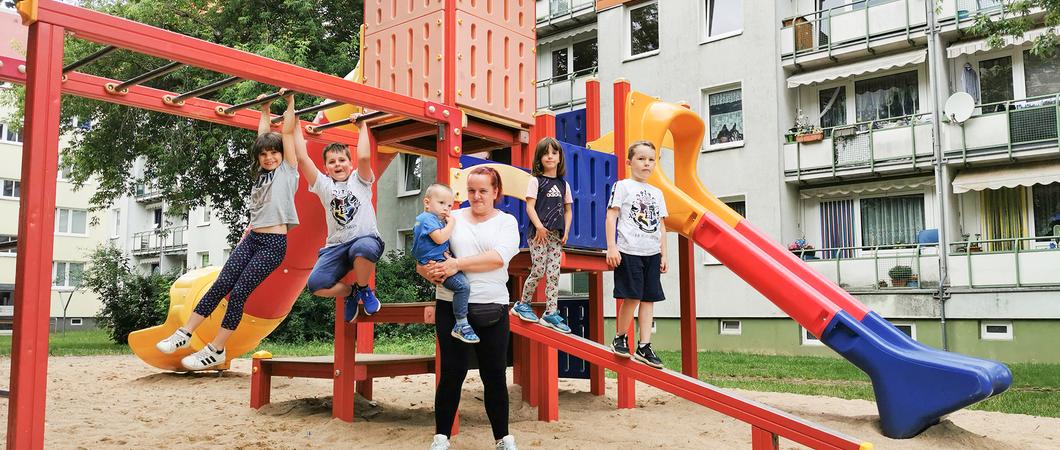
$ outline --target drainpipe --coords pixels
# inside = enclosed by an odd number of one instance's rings
[[[925,1],[927,20],[927,29],[928,43],[927,56],[930,90],[932,126],[933,130],[933,164],[937,205],[939,270],[940,276],[938,288],[933,297],[938,300],[940,307],[940,318],[941,340],[943,350],[948,350],[948,340],[946,322],[946,302],[950,295],[948,288],[949,281],[948,268],[948,255],[949,249],[947,236],[946,217],[947,191],[946,187],[947,179],[945,175],[943,156],[941,148],[941,121],[939,91],[937,70],[939,59],[938,26],[935,16],[935,1]]]

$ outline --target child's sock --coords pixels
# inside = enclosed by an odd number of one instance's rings
[[[650,345],[650,342],[638,342],[638,348],[640,348],[642,349]]]
[[[456,322],[457,325],[467,325],[469,324],[467,318],[462,318],[464,319],[457,319]]]
[[[189,331],[182,327],[177,329],[177,331],[181,333],[185,336],[187,337],[191,337],[192,335]]]
[[[616,334],[616,338],[626,338],[626,333],[622,333],[620,334]]]
[[[214,344],[207,344],[208,348],[215,353],[218,354],[222,353],[224,350],[223,348],[219,349],[214,346],[212,345]]]

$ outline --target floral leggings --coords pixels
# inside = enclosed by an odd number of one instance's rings
[[[555,313],[558,307],[558,288],[562,250],[562,231],[549,230],[544,245],[533,239],[529,239],[531,258],[531,272],[524,285],[521,302],[527,303],[531,301],[536,291],[540,279],[546,276],[546,287],[545,291],[547,303],[545,313],[550,314]]]

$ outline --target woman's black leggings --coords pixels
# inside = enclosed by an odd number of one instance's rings
[[[507,310],[502,311],[501,318],[496,324],[488,327],[478,327],[471,323],[481,340],[479,344],[466,344],[451,336],[455,320],[451,302],[438,300],[436,304],[436,330],[438,338],[441,366],[439,383],[436,389],[435,406],[436,434],[450,436],[460,400],[463,383],[467,374],[471,355],[476,355],[484,390],[484,400],[486,412],[491,424],[494,438],[499,440],[508,434],[509,406],[506,371],[510,330]]]
[[[279,265],[285,257],[288,236],[281,234],[259,233],[251,231],[234,249],[215,282],[195,307],[194,312],[205,317],[210,316],[223,297],[229,296],[228,305],[221,326],[228,330],[235,330],[242,319],[244,304],[249,296]]]

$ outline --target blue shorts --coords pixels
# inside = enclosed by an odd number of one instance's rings
[[[640,256],[621,253],[621,262],[614,270],[614,285],[613,296],[617,299],[639,300],[645,302],[656,302],[666,300],[661,282],[661,253],[649,256]]]
[[[332,287],[342,279],[352,269],[354,258],[362,257],[374,263],[378,261],[382,255],[385,245],[381,238],[375,235],[367,235],[356,238],[351,241],[323,248],[318,253],[318,259],[308,279],[307,286],[311,292]]]

